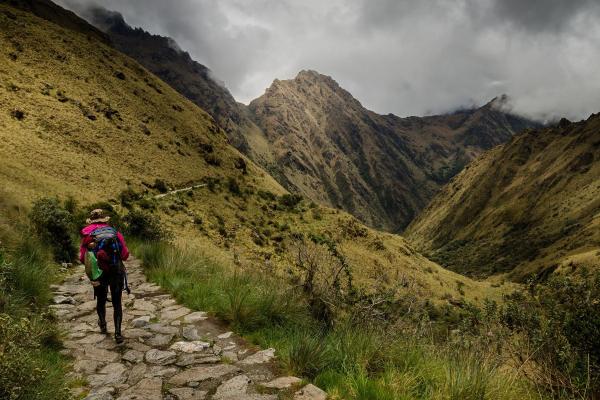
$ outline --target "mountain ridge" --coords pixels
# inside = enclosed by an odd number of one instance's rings
[[[271,144],[277,164],[269,168],[282,184],[291,190],[328,205],[344,209],[370,225],[394,231],[401,230],[420,210],[448,179],[484,150],[507,140],[517,131],[534,123],[497,110],[491,102],[477,109],[459,111],[448,115],[400,118],[392,114],[380,115],[367,109],[332,78],[312,70],[303,70],[295,78],[288,80],[275,80],[262,96],[252,101],[248,107]]]
[[[554,127],[524,131],[505,144],[497,147],[484,154],[468,166],[445,187],[406,231],[408,238],[422,251],[445,266],[462,273],[482,277],[507,271],[513,279],[520,280],[547,274],[566,265],[597,265],[599,253],[594,252],[600,245],[598,230],[600,222],[600,160],[597,156],[600,145],[600,115],[596,114],[585,120],[573,123],[563,119]]]

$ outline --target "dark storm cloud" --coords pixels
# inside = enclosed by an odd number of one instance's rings
[[[197,60],[206,65],[223,81],[238,100],[246,102],[262,94],[274,78],[292,78],[299,70],[310,68],[332,76],[366,106],[381,113],[391,112],[402,116],[444,112],[460,107],[481,104],[502,93],[509,93],[517,112],[542,119],[565,115],[571,118],[581,118],[600,110],[600,46],[600,9],[598,0],[245,0],[59,0],[61,4],[80,12],[93,3],[121,12],[128,23],[158,34],[170,36]]]
[[[537,32],[559,32],[569,28],[569,24],[577,17],[584,13],[591,13],[598,17],[598,13],[600,8],[598,0],[495,0],[493,6],[493,11],[496,17],[507,21],[527,30]]]

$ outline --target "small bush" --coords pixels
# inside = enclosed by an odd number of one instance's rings
[[[153,188],[157,190],[161,193],[165,193],[169,191],[169,187],[165,181],[161,179],[156,179],[153,185]]]
[[[235,178],[230,177],[227,182],[227,186],[229,191],[236,196],[241,196],[242,193],[239,184]]]
[[[119,195],[119,199],[121,203],[124,207],[129,208],[133,205],[133,203],[141,199],[141,194],[138,193],[130,187],[128,187],[122,191]]]
[[[295,209],[298,204],[302,201],[302,196],[295,194],[285,194],[279,197],[279,204],[286,209],[289,210]]]
[[[46,348],[43,343],[47,341],[47,336],[56,330],[50,325],[37,317],[21,318],[14,318],[6,314],[0,314],[0,341],[1,345],[0,362],[0,399],[27,399],[66,400],[71,398],[63,378],[65,372],[64,364],[56,350]]]
[[[72,261],[76,253],[76,247],[71,234],[73,230],[73,218],[71,214],[63,208],[58,199],[52,198],[43,198],[36,201],[33,205],[30,215],[31,222],[36,232],[43,242],[47,244],[52,250],[56,261],[61,262],[68,262]]]
[[[146,212],[137,210],[131,210],[123,219],[125,226],[124,232],[141,240],[150,241],[158,241],[166,239],[170,237],[170,234],[162,224],[159,218]]]

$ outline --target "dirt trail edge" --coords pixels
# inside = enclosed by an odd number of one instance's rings
[[[179,304],[158,286],[147,282],[139,260],[133,259],[126,263],[131,294],[123,293],[124,316],[123,321],[124,344],[118,345],[113,340],[112,307],[107,303],[108,336],[99,333],[92,288],[84,274],[83,266],[77,266],[62,284],[53,286],[55,304],[51,305],[67,337],[64,341],[65,353],[73,358],[73,374],[82,385],[72,390],[75,397],[90,400],[168,400],[214,399],[223,400],[273,400],[277,399],[326,400],[326,393],[311,384],[304,386],[298,377],[278,377],[274,349],[259,350],[246,344],[242,338],[227,330],[204,312],[193,311]]]

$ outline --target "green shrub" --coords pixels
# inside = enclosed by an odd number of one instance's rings
[[[144,211],[136,210],[132,210],[123,218],[124,226],[125,224],[124,232],[127,234],[142,240],[151,241],[158,241],[166,239],[170,237],[170,234],[162,224],[158,217]]]
[[[30,215],[30,219],[34,229],[42,241],[48,245],[52,250],[56,261],[61,262],[69,262],[73,260],[76,252],[76,247],[73,239],[71,235],[73,231],[73,218],[71,214],[63,208],[57,198],[43,198],[34,202]]]
[[[133,189],[130,187],[128,187],[122,191],[119,195],[120,204],[127,208],[130,208],[136,201],[140,200],[142,196]]]
[[[293,194],[285,194],[279,197],[279,204],[284,208],[288,210],[292,210],[295,209],[298,204],[302,201],[302,197],[301,195]]]
[[[39,317],[15,318],[7,314],[0,314],[0,372],[0,399],[30,399],[59,400],[71,398],[66,385],[63,379],[66,372],[64,362],[60,357],[57,351],[44,345],[55,332],[53,327]]]
[[[161,179],[156,179],[153,185],[153,188],[159,191],[159,193],[165,193],[169,191],[169,187],[165,181]]]
[[[515,340],[519,340],[524,344],[520,349],[523,359],[530,359],[535,362],[536,373],[529,376],[536,382],[552,393],[580,397],[600,393],[600,307],[600,272],[596,272],[591,276],[566,276],[554,275],[545,283],[531,285],[528,291],[516,292],[506,298],[506,302],[500,310],[500,321],[515,334]]]
[[[231,178],[228,178],[227,186],[229,191],[236,196],[241,196],[242,193],[239,184],[235,178],[229,177]]]

